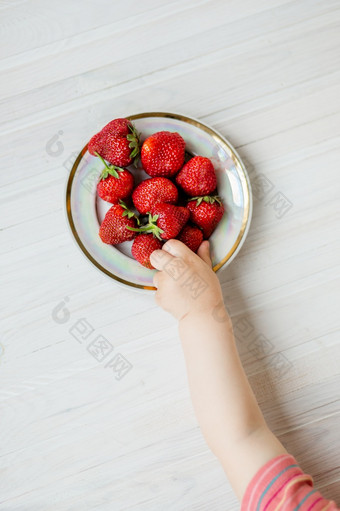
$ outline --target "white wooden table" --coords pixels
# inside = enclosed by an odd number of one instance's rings
[[[84,259],[70,238],[63,212],[65,182],[73,159],[92,134],[112,118],[144,111],[174,111],[198,118],[221,131],[235,145],[248,167],[254,190],[254,214],[250,233],[238,258],[220,275],[225,297],[234,322],[242,360],[269,424],[327,497],[340,501],[339,434],[339,296],[340,4],[338,0],[138,1],[0,0],[1,239],[2,316],[0,372],[1,446],[0,508],[5,511],[128,510],[218,510],[233,511],[240,508],[219,465],[205,445],[193,415],[175,320],[155,306],[153,297],[118,288]],[[133,367],[121,379],[87,350],[89,340],[102,334]]]

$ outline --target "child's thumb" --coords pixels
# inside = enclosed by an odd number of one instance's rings
[[[208,240],[204,240],[201,244],[197,252],[197,255],[203,260],[211,267],[212,265],[212,263],[210,255],[210,245]]]

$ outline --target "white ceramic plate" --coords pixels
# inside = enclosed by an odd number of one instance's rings
[[[179,114],[155,112],[132,115],[128,118],[133,121],[143,140],[153,133],[160,131],[178,132],[186,142],[186,150],[193,155],[200,155],[210,158],[214,165],[217,177],[219,195],[222,199],[225,207],[224,216],[210,238],[213,267],[216,272],[229,264],[239,251],[246,237],[250,225],[252,209],[252,197],[249,179],[242,161],[230,143],[219,133],[197,120]],[[155,270],[145,268],[132,258],[130,250],[132,242],[127,242],[114,246],[104,244],[98,235],[100,224],[111,204],[100,199],[96,193],[96,188],[103,165],[100,159],[89,154],[86,145],[77,157],[69,176],[66,193],[66,206],[67,216],[73,237],[85,256],[103,273],[118,282],[136,289],[154,290],[152,281]],[[136,183],[149,177],[142,169],[131,166],[129,170],[134,174]]]

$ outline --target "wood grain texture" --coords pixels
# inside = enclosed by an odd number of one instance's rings
[[[63,209],[65,183],[72,160],[91,135],[112,118],[143,111],[175,111],[204,120],[228,137],[245,160],[254,189],[254,213],[250,233],[237,259],[220,275],[225,299],[234,323],[240,355],[267,421],[327,497],[340,500],[339,441],[339,304],[340,262],[339,213],[340,107],[340,6],[337,0],[247,0],[168,2],[81,1],[0,0],[0,152],[3,166],[0,177],[1,265],[2,273],[0,363],[1,454],[0,507],[7,511],[127,510],[138,511],[236,510],[240,508],[218,463],[206,447],[193,415],[175,321],[156,307],[152,297],[119,288],[90,266],[73,244],[68,234]],[[97,335],[103,335],[134,367],[119,381],[72,336],[72,326],[83,317]],[[261,191],[260,178],[276,193],[282,193],[291,205],[282,218]],[[56,311],[63,301],[67,312]]]

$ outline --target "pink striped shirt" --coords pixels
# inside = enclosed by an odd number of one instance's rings
[[[304,474],[298,465],[294,457],[288,455],[281,455],[269,461],[260,469],[249,483],[242,501],[241,511],[340,511],[334,501],[330,501],[322,497],[320,493],[313,488],[313,481],[311,476]]]

